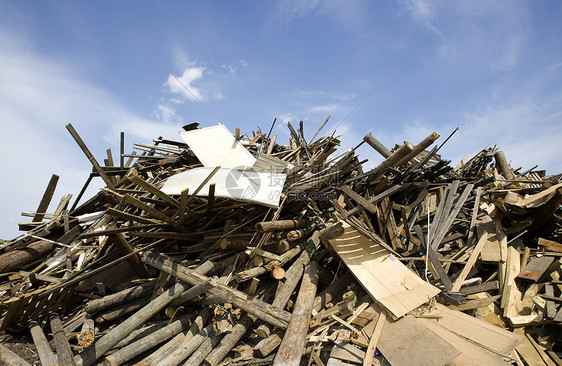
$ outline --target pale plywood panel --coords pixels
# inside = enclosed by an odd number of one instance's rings
[[[398,318],[428,301],[438,294],[440,290],[424,281],[405,266],[384,248],[366,237],[347,224],[343,222],[344,233],[341,237],[328,241],[332,247],[372,298],[388,310],[393,317]]]

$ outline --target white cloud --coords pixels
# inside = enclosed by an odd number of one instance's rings
[[[243,60],[239,60],[240,65],[244,67],[247,67],[248,65],[248,64],[247,60],[241,59]]]
[[[0,37],[0,65],[0,118],[3,136],[2,149],[5,153],[0,156],[0,164],[5,175],[0,181],[0,208],[0,238],[7,239],[18,236],[17,223],[30,220],[19,216],[22,211],[31,212],[36,209],[51,175],[58,174],[60,178],[49,212],[53,211],[62,195],[72,193],[76,196],[93,167],[64,127],[71,122],[97,160],[103,164],[106,147],[112,146],[115,160],[119,143],[119,131],[125,131],[126,142],[150,142],[152,138],[162,135],[164,129],[174,134],[166,137],[175,137],[179,128],[168,123],[152,121],[138,116],[121,105],[114,96],[102,89],[84,82],[73,70],[73,66],[55,61],[20,45],[30,45],[29,41],[16,42],[17,35],[2,33]],[[89,198],[101,181],[95,178],[93,191],[89,191],[83,200]]]
[[[182,75],[178,77],[173,74],[170,74],[165,84],[173,94],[177,94],[192,101],[201,101],[207,99],[201,91],[200,89],[193,85],[195,81],[202,78],[204,69],[203,67],[188,67],[184,70]]]
[[[407,11],[412,17],[416,21],[436,34],[441,34],[441,32],[434,24],[436,16],[436,4],[431,0],[403,0],[402,2],[405,7]]]

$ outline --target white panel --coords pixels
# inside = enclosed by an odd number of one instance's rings
[[[254,164],[256,160],[253,156],[232,134],[224,125],[220,124],[219,125],[195,130],[180,132],[181,136],[205,167],[217,167],[234,169],[235,168],[241,169],[246,167],[250,167]]]
[[[208,196],[209,188],[209,184],[215,184],[215,197],[231,198],[242,201],[257,203],[270,207],[277,208],[279,204],[281,194],[286,177],[286,174],[264,173],[259,173],[251,169],[243,170],[227,169],[221,168],[217,172],[203,188],[198,195],[203,196]],[[188,170],[170,177],[164,184],[161,190],[167,194],[172,195],[179,195],[186,187],[191,192],[195,191],[203,181],[207,178],[214,168],[210,167],[201,167]]]

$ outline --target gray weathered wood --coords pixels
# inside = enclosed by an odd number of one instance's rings
[[[58,362],[51,348],[43,331],[39,325],[35,320],[29,323],[30,330],[41,364],[44,366],[57,366]]]
[[[179,318],[172,322],[168,325],[126,346],[106,357],[105,358],[105,362],[110,365],[115,366],[120,365],[149,350],[161,343],[169,339],[188,327],[191,323],[191,320],[195,317],[194,313]]]
[[[89,301],[85,306],[83,310],[92,315],[98,312],[129,301],[138,298],[146,296],[152,293],[156,281],[150,281],[115,293],[101,298]]]
[[[372,147],[380,154],[386,159],[387,158],[391,155],[391,152],[381,143],[375,138],[372,136],[371,132],[369,132],[364,136],[363,140]]]
[[[53,196],[57,183],[59,179],[59,175],[53,174],[49,182],[42,198],[33,218],[31,222],[40,222],[43,220],[44,216]]]
[[[291,365],[295,366],[299,365],[305,346],[305,340],[309,326],[312,308],[316,292],[318,280],[319,266],[317,262],[310,262],[304,272],[303,279],[290,321],[273,363],[273,366],[280,366]]]
[[[139,326],[143,324],[154,315],[164,308],[184,291],[188,287],[182,283],[178,283],[172,287],[158,297],[133,315],[118,325],[97,341],[93,346],[86,349],[75,357],[75,361],[78,366],[89,366],[95,363],[96,360],[103,356],[103,354],[109,350],[122,339]]]
[[[291,317],[290,313],[286,312],[262,301],[255,299],[244,293],[222,284],[210,289],[207,293],[212,296],[217,295],[226,295],[227,301],[246,312],[250,313],[267,322],[277,327],[286,328],[288,322]],[[151,252],[145,252],[142,257],[146,263],[175,276],[181,280],[192,285],[195,285],[204,281],[208,278],[175,262],[172,260]]]
[[[198,366],[203,363],[206,357],[219,342],[223,336],[221,334],[217,334],[213,332],[203,342],[198,348],[188,359],[182,366]]]
[[[0,343],[0,364],[7,366],[32,366],[17,354],[4,345]]]
[[[185,340],[180,344],[177,347],[174,351],[165,358],[160,360],[156,364],[156,366],[174,366],[178,365],[196,351],[203,343],[207,339],[214,333],[214,329],[212,324],[209,324],[204,328],[197,334]]]
[[[74,366],[73,354],[64,331],[62,323],[58,314],[52,313],[50,317],[50,324],[55,346],[56,354],[60,366]]]

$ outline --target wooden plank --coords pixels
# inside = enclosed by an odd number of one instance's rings
[[[458,292],[462,286],[462,282],[465,280],[476,261],[481,251],[488,239],[488,235],[485,231],[475,246],[472,253],[469,259],[463,268],[452,289],[453,292]]]
[[[477,236],[481,237],[485,231],[488,233],[488,240],[484,245],[481,251],[481,258],[483,262],[499,263],[501,258],[500,253],[500,247],[495,228],[494,222],[490,220],[480,225],[476,226]]]
[[[539,280],[544,274],[548,268],[552,263],[554,261],[554,257],[547,256],[543,256],[532,259],[521,271],[516,277],[519,278],[535,282],[538,282]]]
[[[559,243],[554,241],[542,238],[538,238],[538,245],[543,246],[546,250],[551,251],[562,253],[562,244]]]
[[[393,317],[400,317],[431,299],[439,293],[439,289],[427,283],[411,271],[380,245],[369,239],[348,224],[343,222],[344,234],[340,237],[328,241],[330,245],[350,270],[359,282],[372,298],[388,310]]]
[[[51,178],[43,195],[39,205],[31,222],[40,222],[43,220],[44,216],[53,196],[57,183],[59,179],[59,175],[53,174]]]
[[[70,123],[65,126],[70,133],[81,149],[92,164],[96,171],[100,176],[109,188],[113,190],[115,187],[111,180],[105,173],[104,171],[85,144],[72,125]]]
[[[374,214],[377,214],[377,209],[376,205],[375,205],[360,195],[348,187],[346,186],[340,186],[339,189],[345,194],[355,201],[364,208]]]
[[[375,351],[380,340],[381,335],[383,330],[386,323],[386,315],[384,312],[380,312],[378,317],[376,321],[375,327],[371,335],[367,349],[366,354],[363,361],[363,366],[372,366],[374,362]]]
[[[393,365],[401,365],[438,366],[447,364],[460,354],[458,350],[445,340],[421,323],[413,315],[408,315],[396,321],[390,321],[385,324],[380,337],[378,348],[388,361]]]

